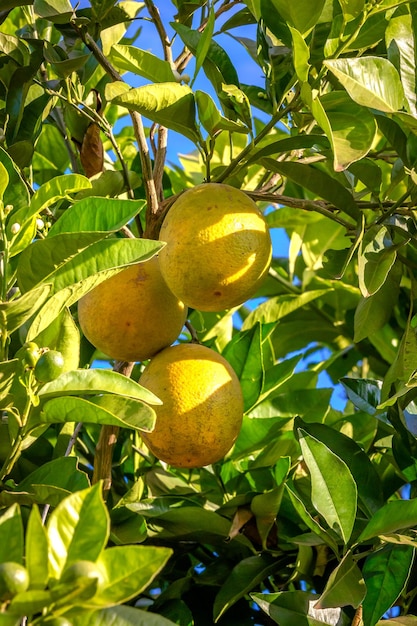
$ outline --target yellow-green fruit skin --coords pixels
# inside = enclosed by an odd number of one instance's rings
[[[188,468],[205,466],[219,461],[232,447],[240,431],[243,414],[243,399],[240,384],[236,374],[231,366],[223,357],[213,350],[197,344],[180,344],[170,347],[156,355],[146,367],[140,378],[139,384],[152,391],[162,400],[163,404],[153,407],[157,413],[155,429],[149,433],[142,432],[143,441],[157,458],[173,466]]]
[[[204,183],[186,191],[174,202],[163,222],[159,238],[167,244],[160,252],[161,270],[166,282],[175,295],[189,306],[202,311],[221,311],[241,304],[254,295],[268,273],[272,256],[272,248],[269,229],[264,218],[254,201],[240,190],[225,184]]]
[[[187,316],[187,307],[169,290],[161,274],[157,256],[148,261],[130,266],[100,284],[81,298],[78,304],[78,315],[81,328],[88,340],[99,350],[112,359],[123,361],[145,361],[164,348],[172,344],[180,334]]]

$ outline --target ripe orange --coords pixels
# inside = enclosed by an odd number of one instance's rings
[[[78,304],[78,313],[80,326],[88,340],[98,349],[111,358],[123,361],[144,361],[175,341],[181,332],[187,313],[185,305],[174,296],[167,286],[160,272],[158,257],[154,256],[148,261],[130,266],[114,276],[100,284],[81,298]]]
[[[219,354],[210,348],[195,344],[180,344],[165,349],[155,356],[146,367],[139,380],[140,384],[152,391],[162,400],[163,405],[154,407],[157,417],[154,431],[142,434],[144,442],[155,456],[173,466],[180,467],[200,467],[217,462],[230,450],[239,433],[243,415],[243,400],[239,380],[231,365]]]
[[[218,311],[239,305],[254,295],[268,272],[272,255],[271,241],[268,227],[256,204],[242,191],[226,184],[206,183],[187,190],[176,200],[168,212],[162,225],[159,238],[168,244],[160,251],[161,272],[172,292],[189,306],[202,311]]]

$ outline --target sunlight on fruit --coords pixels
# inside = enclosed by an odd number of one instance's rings
[[[166,349],[158,354],[145,369],[140,379],[140,384],[153,392],[163,401],[163,405],[154,407],[157,415],[156,427],[152,433],[142,433],[143,440],[156,457],[172,465],[179,467],[201,467],[218,461],[230,450],[240,430],[243,413],[243,401],[239,380],[229,363],[218,353],[204,346],[193,344],[181,344]]]
[[[179,197],[169,210],[160,231],[160,240],[168,244],[160,252],[161,272],[172,291],[189,306],[202,311],[220,311],[243,303],[255,294],[268,272],[272,255],[272,246],[268,227],[256,204],[241,190],[223,184],[205,183],[188,190]]]

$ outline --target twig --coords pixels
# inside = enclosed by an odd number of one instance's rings
[[[154,182],[151,160],[145,132],[141,115],[135,111],[129,111],[135,136],[138,144],[140,156],[147,203],[147,215],[151,216],[157,214],[159,209],[159,204]],[[96,59],[114,81],[124,82],[122,77],[103,54],[101,50],[89,33],[79,29],[77,31],[84,42],[91,51]]]
[[[114,446],[117,442],[120,427],[111,425],[102,425],[99,438],[95,451],[94,468],[92,481],[93,485],[101,480],[103,481],[103,494],[105,498],[110,490],[112,482],[112,463]],[[134,364],[133,362],[117,362],[113,369],[118,372],[128,377],[130,377]]]
[[[352,625],[350,626],[360,626],[362,622],[362,616],[363,612],[362,605],[360,605],[357,609],[353,619],[352,621]]]

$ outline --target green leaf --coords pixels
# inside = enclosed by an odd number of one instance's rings
[[[264,158],[260,160],[268,170],[279,173],[322,198],[330,202],[356,220],[359,218],[359,211],[351,193],[340,183],[332,177],[324,172],[316,168],[306,164],[287,161],[288,162],[278,162],[268,158]]]
[[[195,121],[195,102],[192,90],[187,86],[172,82],[165,82],[131,89],[130,91],[117,95],[112,99],[112,103],[137,112],[154,122],[162,125],[183,135],[194,142],[200,142],[200,136]]]
[[[251,505],[251,512],[255,515],[257,528],[262,542],[263,549],[267,550],[267,540],[270,532],[276,520],[281,503],[285,485],[285,480],[290,469],[290,457],[283,457],[278,462],[274,470],[282,474],[280,483],[277,487],[256,495],[252,498]]]
[[[141,76],[153,83],[164,83],[175,82],[175,77],[170,63],[161,59],[153,54],[149,52],[130,45],[116,44],[111,47],[110,59],[118,70],[130,72]]]
[[[318,124],[322,127],[331,143],[334,156],[334,171],[342,171],[346,169],[353,163],[365,157],[373,146],[377,131],[377,126],[375,118],[367,109],[353,102],[345,92],[334,91],[312,100],[311,105],[312,112]]]
[[[73,626],[116,626],[146,626],[176,626],[173,622],[160,615],[147,611],[142,610],[129,606],[122,605],[94,611],[77,609],[68,614],[71,619]]]
[[[349,552],[329,576],[324,590],[314,607],[318,609],[322,609],[334,607],[341,607],[349,605],[357,609],[362,603],[367,591],[363,577],[360,569]]]
[[[73,14],[73,10],[69,0],[34,0],[33,3],[35,13],[41,17],[49,20],[55,23],[63,24],[66,23]]]
[[[268,554],[262,554],[243,559],[236,565],[233,568],[215,597],[213,611],[214,622],[217,622],[223,614],[241,598],[249,592],[271,574],[276,569],[277,563],[275,558]]]
[[[0,563],[8,561],[13,561],[23,565],[24,539],[24,532],[21,514],[20,507],[16,505],[12,505],[0,516]]]
[[[3,198],[4,204],[12,206],[15,210],[27,206],[29,203],[29,192],[27,187],[23,180],[17,167],[7,152],[0,146],[0,161],[7,171],[9,178],[9,183],[4,193]]]
[[[302,307],[304,307],[315,300],[328,293],[328,290],[315,290],[303,292],[299,295],[289,294],[280,295],[269,299],[259,305],[246,318],[242,326],[243,331],[251,328],[256,324],[261,323],[265,324],[279,321],[287,315]]]
[[[367,557],[362,570],[366,585],[367,591],[363,604],[363,620],[365,625],[374,626],[383,615],[394,603],[403,590],[408,579],[413,562],[415,549],[411,546],[389,545]]]
[[[343,461],[348,467],[357,486],[360,501],[370,515],[375,512],[382,506],[384,501],[381,481],[377,472],[369,457],[364,451],[361,446],[348,436],[338,431],[333,427],[317,423],[309,423],[297,417],[296,424],[301,426],[307,432],[325,445]],[[363,386],[366,390],[370,387],[365,382]],[[347,383],[351,382],[355,383],[358,379],[352,380],[348,379]],[[375,407],[372,408],[375,413]],[[373,391],[373,387],[369,390]],[[375,400],[376,404],[379,402]]]
[[[9,183],[9,176],[6,168],[0,161],[0,199],[2,199],[5,192]]]
[[[347,58],[324,61],[324,65],[333,73],[354,101],[363,106],[390,113],[401,110],[405,102],[405,97],[403,87],[397,71],[390,61],[381,57],[366,56],[358,58]]]
[[[41,212],[63,198],[68,198],[69,194],[78,192],[83,189],[87,189],[91,188],[91,183],[88,178],[79,174],[66,174],[61,176],[57,176],[45,183],[37,190],[33,196],[30,204],[30,208],[33,215]]]
[[[365,338],[371,336],[379,330],[388,322],[393,308],[397,302],[400,288],[400,282],[402,274],[401,266],[398,263],[393,265],[387,276],[383,285],[377,292],[370,296],[361,299],[355,311],[354,320],[354,341],[359,342]]]
[[[32,589],[44,589],[48,581],[48,544],[46,532],[38,508],[35,504],[31,509],[29,516],[26,533],[25,552],[25,564],[28,571]]]
[[[367,297],[376,293],[384,284],[397,256],[396,248],[393,245],[387,228],[381,225],[372,227],[366,232],[359,246],[358,255],[358,264],[359,286],[364,297]]]
[[[258,322],[249,330],[238,333],[226,347],[222,355],[229,361],[240,380],[244,401],[244,411],[247,412],[256,404],[263,385],[264,371],[262,352],[263,335],[261,326]]]
[[[380,402],[381,394],[381,383],[377,380],[357,378],[343,378],[339,381],[345,388],[348,397],[355,407],[371,415],[374,415]]]
[[[44,463],[26,476],[13,490],[3,490],[0,496],[0,501],[2,505],[15,501],[25,505],[29,505],[35,502],[39,504],[49,504],[53,506],[57,505],[70,493],[88,487],[88,480],[86,474],[82,472],[78,469],[77,460],[75,457],[62,457]]]
[[[385,37],[389,58],[398,67],[402,83],[409,107],[411,113],[415,116],[417,112],[417,83],[415,73],[413,69],[415,65],[417,53],[415,37],[415,25],[413,25],[413,16],[410,9],[403,12],[399,11],[392,15],[387,26]]]
[[[109,516],[102,497],[102,486],[100,482],[92,487],[79,491],[65,498],[51,513],[47,523],[47,533],[49,544],[49,566],[51,575],[59,578],[65,566],[77,560],[87,560],[96,561],[107,542],[109,534]]]
[[[48,234],[48,237],[62,233],[90,231],[112,232],[116,232],[136,216],[145,207],[145,201],[141,200],[128,200],[116,198],[90,197],[90,196],[75,203],[67,209],[53,225]]]
[[[417,499],[411,499],[409,500],[396,500],[388,502],[375,513],[363,530],[357,540],[357,543],[365,542],[380,535],[385,535],[396,532],[399,530],[414,527],[417,523]]]
[[[140,593],[146,588],[163,568],[172,554],[172,549],[163,547],[128,545],[111,547],[103,551],[97,561],[106,573],[106,581],[100,586],[97,594],[85,604],[92,606],[104,607],[126,602]]]
[[[193,84],[200,70],[203,65],[206,58],[209,53],[212,42],[213,35],[215,23],[215,14],[213,6],[210,6],[207,21],[204,29],[198,41],[195,53],[196,60],[195,65],[194,76],[192,81],[192,85]]]
[[[156,416],[153,409],[140,401],[129,398],[117,397],[110,395],[104,395],[97,398],[87,399],[69,396],[56,398],[47,401],[43,406],[38,418],[40,423],[78,422],[81,418],[84,423],[105,424],[150,432],[154,427]]]
[[[149,259],[164,245],[156,241],[129,238],[125,239],[107,238],[108,233],[90,232],[78,233],[64,233],[35,242],[21,254],[18,264],[18,279],[21,286],[25,291],[42,282],[51,283],[55,292],[85,280],[105,270],[115,269],[120,270],[124,265]]]
[[[234,65],[227,53],[213,38],[210,43],[203,62],[203,68],[207,77],[213,85],[217,93],[221,93],[223,84],[239,86],[239,79]],[[169,23],[175,31],[179,34],[186,47],[195,55],[197,55],[197,50],[204,35],[196,30],[193,30],[184,24],[176,22]]]
[[[272,0],[272,3],[285,21],[290,25],[297,29],[301,34],[305,34],[311,30],[316,24],[321,14],[326,0],[318,0],[315,2],[311,2],[308,0],[301,0],[296,3],[290,3],[285,0]]]
[[[249,129],[241,123],[233,121],[221,115],[210,95],[198,89],[194,94],[197,107],[199,120],[206,131],[213,137],[223,130],[230,132],[248,133]]]
[[[302,429],[298,428],[300,443],[305,462],[310,472],[312,487],[311,497],[313,506],[323,517],[331,528],[347,543],[351,535],[356,516],[357,506],[357,488],[348,466],[325,445]]]
[[[339,4],[341,5],[342,10],[345,21],[347,22],[352,20],[361,14],[364,8],[365,0],[339,0]]]
[[[300,496],[287,484],[286,487],[286,491],[296,512],[300,518],[313,533],[319,537],[323,544],[329,546],[336,555],[338,552],[338,546],[333,535],[336,533],[326,531],[320,524],[317,519],[317,516],[314,516],[308,511],[306,506]]]
[[[269,594],[256,593],[252,593],[251,597],[268,616],[281,626],[322,626],[325,624],[337,624],[341,615],[341,609],[333,610],[330,623],[329,620],[329,609],[313,609],[317,596],[301,591],[289,591]]]
[[[71,371],[63,374],[53,381],[45,384],[39,391],[39,397],[41,401],[62,396],[83,395],[114,394],[131,398],[151,404],[161,404],[161,401],[151,392],[137,383],[132,379],[112,370],[98,369],[92,369]]]
[[[15,300],[0,303],[0,317],[2,329],[10,334],[21,326],[40,308],[47,298],[51,290],[51,285],[41,285],[27,292]]]
[[[306,82],[308,78],[310,66],[309,59],[310,61],[310,50],[301,33],[295,28],[289,26],[293,42],[294,67],[298,78],[301,82]]]

